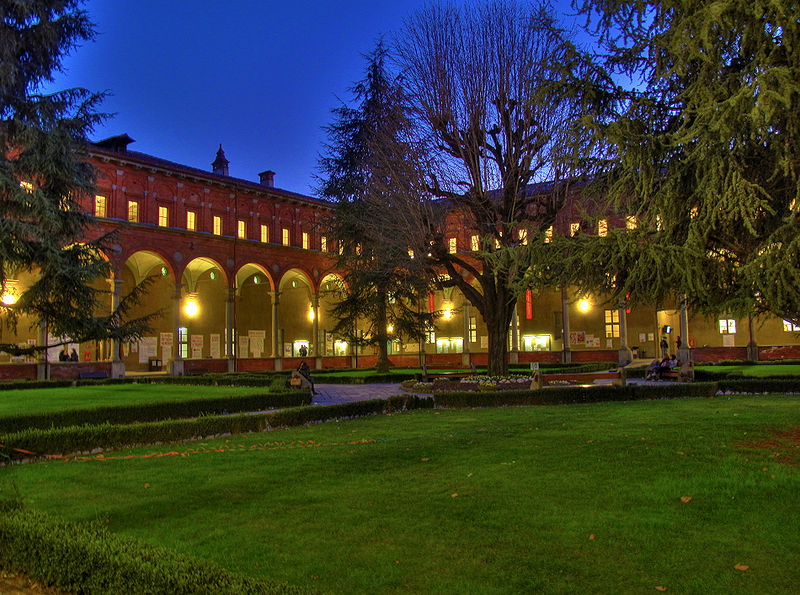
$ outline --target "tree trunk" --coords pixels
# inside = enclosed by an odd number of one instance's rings
[[[378,287],[377,291],[376,331],[375,335],[378,343],[378,358],[375,370],[379,373],[388,373],[390,369],[391,363],[388,357],[388,345],[387,316],[387,301],[388,297],[385,289]]]
[[[510,306],[497,306],[488,308],[484,316],[484,320],[487,326],[488,336],[488,376],[502,376],[508,373],[508,329],[511,319],[513,304]]]

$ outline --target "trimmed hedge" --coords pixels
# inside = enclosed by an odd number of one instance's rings
[[[182,401],[173,401],[139,404],[112,405],[87,409],[78,409],[32,414],[24,414],[0,417],[0,433],[15,432],[28,428],[46,428],[65,427],[86,424],[92,425],[105,423],[116,424],[126,424],[170,419],[191,418],[203,415],[215,415],[228,413],[310,405],[312,398],[308,391],[295,390],[285,392],[209,398],[200,398]]]
[[[719,390],[723,391],[755,393],[770,392],[768,393],[800,392],[800,376],[794,376],[758,378],[751,377],[743,378],[739,376],[735,378],[728,376],[727,378],[718,382]]]
[[[659,386],[631,385],[624,387],[603,386],[583,387],[572,386],[547,388],[539,390],[518,390],[479,392],[475,391],[457,391],[436,393],[434,399],[437,407],[450,408],[490,407],[532,405],[545,405],[640,400],[688,397],[713,397],[717,391],[717,385],[713,383],[692,383],[690,384],[674,384]]]
[[[402,395],[383,400],[378,399],[325,406],[302,407],[255,415],[217,416],[200,417],[193,420],[175,420],[116,426],[108,424],[76,426],[47,429],[30,429],[0,436],[0,461],[65,455],[102,450],[176,442],[188,440],[209,438],[220,435],[259,432],[278,427],[287,427],[309,423],[381,413],[433,407],[433,399],[409,395]]]
[[[270,371],[262,373],[230,373],[208,374],[193,376],[158,376],[89,379],[43,380],[16,380],[4,382],[0,382],[0,390],[18,390],[80,386],[112,385],[127,384],[153,384],[231,386],[263,386],[281,390],[285,387],[285,383],[289,376],[289,371]]]
[[[312,377],[316,383],[333,384],[366,384],[389,383],[398,383],[409,379],[413,379],[419,374],[407,373],[374,374],[367,376],[352,376],[328,374],[318,374],[312,371]]]
[[[232,594],[246,593],[299,595],[311,592],[303,588],[231,573],[212,563],[188,557],[134,539],[113,535],[98,523],[69,523],[39,512],[28,510],[14,503],[1,503],[0,508],[0,567],[22,572],[39,581],[65,592],[80,593],[169,593],[173,594],[216,593]]]

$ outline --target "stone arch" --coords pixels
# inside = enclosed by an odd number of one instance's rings
[[[235,334],[237,338],[237,358],[258,358],[270,356],[273,350],[274,283],[265,266],[250,262],[240,267],[235,276],[236,299],[233,313]]]
[[[288,269],[282,276],[279,283],[278,329],[278,342],[282,351],[282,355],[286,357],[304,357],[302,348],[305,347],[305,355],[317,355],[314,333],[316,328],[313,306],[314,294],[314,284],[310,276],[304,271],[300,269]]]

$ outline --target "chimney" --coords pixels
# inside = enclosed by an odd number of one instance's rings
[[[266,187],[270,187],[270,188],[274,187],[274,180],[275,172],[270,170],[266,170],[266,171],[259,173],[259,178],[260,184]]]
[[[228,169],[229,161],[225,157],[221,144],[220,143],[214,162],[211,164],[213,173],[219,175],[229,176],[229,167]]]

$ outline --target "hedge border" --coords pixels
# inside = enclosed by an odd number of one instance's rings
[[[108,424],[75,426],[47,429],[29,429],[0,436],[0,463],[58,457],[66,458],[83,453],[192,440],[208,439],[221,435],[261,432],[272,429],[381,413],[434,407],[433,399],[410,395],[399,395],[385,399],[376,399],[323,406],[307,406],[280,410],[263,414],[228,416],[207,416],[189,420],[174,420],[115,426]]]
[[[0,567],[24,573],[34,579],[63,591],[75,593],[169,593],[179,594],[200,593],[259,593],[273,595],[301,595],[312,592],[304,588],[229,572],[213,563],[183,555],[131,538],[114,535],[98,523],[77,523],[64,521],[41,512],[29,510],[14,502],[0,503]]]
[[[111,405],[93,408],[88,408],[31,414],[20,414],[0,417],[0,433],[20,431],[27,428],[43,429],[88,424],[93,425],[107,423],[117,425],[170,419],[191,418],[203,415],[215,415],[289,407],[295,407],[311,404],[312,398],[309,392],[295,390],[278,393],[265,393],[250,395],[236,395],[224,397],[198,398],[180,401],[169,401],[139,404]]]

